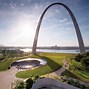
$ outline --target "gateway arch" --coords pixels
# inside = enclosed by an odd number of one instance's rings
[[[66,4],[60,3],[52,3],[54,4],[50,4],[43,12],[40,18],[37,26],[35,35],[33,44],[32,53],[33,54],[37,53],[36,52],[37,44],[39,32],[42,20],[47,10],[51,7],[55,5],[61,5],[62,6],[68,11],[71,18],[73,22],[75,29],[78,41],[79,45],[80,53],[83,54],[85,53],[85,49],[83,41],[79,27],[75,17],[72,12],[68,7],[69,6],[64,5]]]

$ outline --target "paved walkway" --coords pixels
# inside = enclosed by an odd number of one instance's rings
[[[60,69],[51,73],[43,75],[45,77],[52,78],[60,76],[62,72],[64,72],[66,69],[63,67],[60,68]]]
[[[66,69],[63,67],[60,68],[60,69],[54,72],[55,73],[60,76],[62,72],[64,72]]]
[[[11,89],[11,83],[17,80],[17,78],[15,76],[16,72],[17,74],[17,69],[14,67],[10,68],[12,69],[6,71],[0,72],[0,89]],[[50,75],[54,75],[55,74],[59,76],[60,75],[62,75],[60,74],[66,70],[64,69],[66,69],[64,65],[62,66],[64,67],[62,67],[58,70],[54,72],[48,74]]]
[[[9,70],[0,72],[0,89],[11,89],[11,83],[17,80],[17,78],[15,76],[16,72],[17,74],[17,69],[14,67],[13,67]],[[50,73],[51,74],[56,73],[57,75],[61,75],[62,72],[65,71],[65,68],[62,67],[62,68],[54,72]]]
[[[17,71],[18,70],[14,67],[13,67],[9,70],[0,72],[0,89],[11,89],[11,86],[12,82],[16,81],[17,79],[15,76],[15,75]],[[66,70],[65,69],[63,66],[62,68],[57,71],[56,71],[52,73],[49,74],[57,73],[55,74],[60,75],[61,75],[62,72]]]
[[[0,72],[0,89],[11,89],[11,83],[16,80],[15,73],[16,75],[17,69],[14,67],[13,67],[9,70]]]
[[[61,75],[61,73],[65,71],[65,70],[69,68],[69,65],[67,60],[65,59],[64,58],[63,66],[58,70],[48,74],[51,75],[55,75],[55,74],[59,76]]]

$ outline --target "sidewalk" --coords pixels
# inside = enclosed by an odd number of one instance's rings
[[[15,73],[16,75],[17,69],[14,67],[13,67],[9,70],[0,72],[0,89],[11,89],[11,83],[16,80]]]

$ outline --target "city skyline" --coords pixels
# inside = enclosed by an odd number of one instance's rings
[[[0,44],[6,45],[9,46],[32,46],[36,29],[38,21],[40,17],[40,16],[45,8],[50,4],[54,2],[53,0],[37,0],[39,1],[33,0],[0,0],[0,21]],[[55,6],[51,8],[47,11],[47,12],[44,18],[43,19],[40,30],[38,42],[38,46],[49,46],[53,45],[64,46],[78,46],[78,44],[75,29],[74,31],[74,27],[70,17],[65,9],[61,6]],[[74,0],[76,1],[68,0],[69,1],[63,0],[55,0],[55,2],[61,2],[65,4],[71,9],[75,16],[79,25],[82,36],[85,46],[89,46],[89,41],[88,43],[89,35],[89,20],[88,15],[89,17],[89,10],[88,12],[89,6],[89,1],[87,0],[86,1],[80,0]]]

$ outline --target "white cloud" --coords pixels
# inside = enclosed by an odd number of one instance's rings
[[[60,22],[66,22],[67,20],[67,18],[60,20],[58,21]]]

